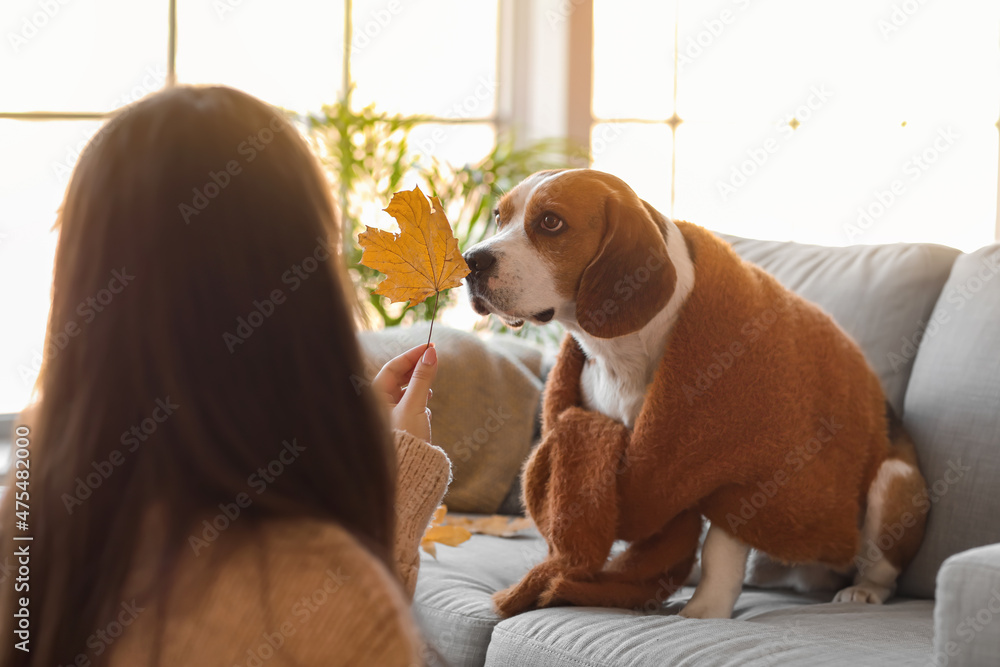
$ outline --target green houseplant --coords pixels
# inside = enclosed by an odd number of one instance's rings
[[[586,157],[586,152],[565,140],[549,139],[519,147],[512,133],[501,134],[489,154],[474,164],[457,165],[419,155],[410,149],[409,134],[415,126],[430,119],[392,116],[378,112],[372,105],[356,112],[339,101],[305,117],[306,134],[329,176],[340,206],[344,233],[343,248],[349,274],[365,307],[364,316],[369,327],[387,327],[431,318],[433,310],[427,302],[411,309],[401,304],[391,304],[369,291],[377,282],[377,272],[360,264],[361,250],[357,243],[357,235],[373,222],[372,215],[387,204],[393,193],[403,188],[405,179],[415,180],[425,193],[438,196],[445,206],[461,251],[490,235],[496,199],[529,175],[539,170],[568,167]],[[528,326],[519,331],[519,335],[551,340],[554,331],[547,335]],[[444,309],[458,297],[450,291],[441,294],[440,308]],[[490,318],[488,326],[496,331],[505,329],[497,318]]]

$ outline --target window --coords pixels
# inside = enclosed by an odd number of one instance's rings
[[[645,2],[638,0],[593,0],[593,93],[591,142],[595,166],[618,174],[660,211],[717,230],[747,236],[836,245],[906,241],[938,242],[971,251],[998,238],[998,110],[1000,106],[999,5],[988,0],[953,3],[843,1],[835,3],[740,0]]]
[[[474,161],[491,150],[499,131],[514,129],[523,141],[565,136],[591,147],[593,167],[616,173],[662,212],[720,231],[748,236],[830,244],[930,241],[972,250],[997,238],[1000,83],[1000,5],[990,0],[808,3],[785,0],[352,0],[103,0],[98,4],[7,0],[0,21],[0,286],[5,315],[0,342],[0,413],[17,411],[26,403],[41,361],[56,235],[50,230],[77,155],[110,112],[173,82],[230,84],[289,110],[307,112],[333,101],[426,119],[411,135],[413,151],[457,163]],[[370,214],[376,220],[382,207],[373,201]]]
[[[78,154],[112,111],[172,83],[220,83],[238,87],[282,108],[305,113],[348,96],[354,109],[376,102],[379,111],[427,117],[431,122],[418,126],[411,134],[415,148],[458,163],[478,160],[492,149],[497,133],[498,0],[288,0],[280,3],[254,0],[160,1],[103,0],[99,3],[40,3],[36,0],[8,0],[0,17],[3,39],[0,50],[0,291],[4,313],[0,351],[0,414],[19,411],[27,402],[42,361],[53,257],[57,235],[51,228]]]

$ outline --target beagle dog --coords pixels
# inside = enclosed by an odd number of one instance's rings
[[[844,348],[865,399],[844,405],[864,405],[868,413],[881,394],[878,381],[855,346],[825,314],[776,283],[774,279],[736,257],[722,240],[689,223],[672,221],[637,196],[621,179],[593,169],[543,171],[530,176],[502,198],[495,212],[497,234],[469,249],[464,256],[471,272],[466,280],[472,306],[480,315],[495,314],[511,327],[557,321],[564,326],[586,358],[579,380],[583,407],[634,428],[665,352],[679,339],[693,341],[687,330],[709,331],[738,311],[738,290],[729,289],[736,281],[750,295],[764,282],[768,293],[802,311],[832,344],[816,352],[816,369]],[[799,550],[787,549],[772,560],[754,545],[768,542],[757,534],[735,529],[729,514],[708,511],[714,497],[736,498],[731,488],[717,484],[706,503],[694,505],[712,522],[702,547],[700,576],[695,593],[680,615],[693,618],[730,618],[743,584],[811,589],[854,583],[836,593],[834,601],[882,603],[893,594],[897,577],[922,540],[924,515],[904,512],[909,499],[925,488],[912,444],[896,419],[879,414],[859,423],[884,425],[889,431],[871,436],[849,428],[843,432],[868,442],[848,445],[869,461],[843,473],[868,490],[840,489],[860,511],[848,519],[848,529],[828,538],[839,542],[840,553],[857,553],[853,571],[847,566],[797,561],[786,556]],[[773,345],[808,345],[793,328],[806,326],[798,315],[775,321],[764,313],[758,322],[727,330],[758,336],[780,341]],[[811,391],[810,405],[821,405],[826,397],[805,386],[782,388],[792,393]],[[734,394],[768,391],[767,370],[762,368],[760,386],[738,388]],[[699,401],[712,402],[712,386],[688,386]],[[711,420],[741,419],[728,404]],[[906,536],[882,540],[896,524],[907,526]],[[768,417],[754,414],[746,419],[748,431]],[[680,325],[687,316],[703,318],[696,328]],[[745,443],[732,443],[742,456],[755,456]],[[787,526],[788,540],[793,540],[801,521]],[[726,262],[725,272],[700,262]],[[787,385],[795,373],[784,372],[779,381]],[[747,413],[754,410],[753,400],[740,404]],[[752,354],[735,363],[759,363]],[[838,471],[826,471],[824,479],[837,479]],[[725,452],[718,459],[720,469],[727,462]],[[742,489],[757,489],[744,479]],[[686,350],[671,350],[683,358]]]

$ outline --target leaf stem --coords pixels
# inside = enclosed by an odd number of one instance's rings
[[[429,331],[428,340],[426,346],[429,347],[431,339],[431,335],[433,331],[433,326],[438,306],[438,299],[440,292],[439,290],[435,295],[434,307]]]

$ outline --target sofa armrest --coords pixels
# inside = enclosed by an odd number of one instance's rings
[[[934,665],[944,667],[983,665],[1000,665],[1000,543],[964,551],[950,557],[943,564],[937,576],[935,610]]]

